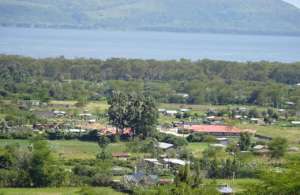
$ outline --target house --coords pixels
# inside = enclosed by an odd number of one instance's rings
[[[236,115],[235,114],[234,119],[242,119],[244,117],[241,115]]]
[[[264,119],[258,118],[252,118],[251,117],[250,122],[253,123],[260,125],[264,125],[265,124]]]
[[[66,114],[66,112],[64,111],[55,110],[54,112],[53,110],[53,114],[56,116],[65,116]]]
[[[69,130],[65,130],[65,132],[70,133],[76,133],[81,134],[79,133],[84,133],[87,131],[83,129],[67,129]]]
[[[218,117],[214,116],[209,116],[205,118],[208,120],[214,120]]]
[[[87,121],[90,123],[96,123],[96,119],[91,119]]]
[[[157,160],[159,159],[155,159],[147,158],[143,160],[145,161],[145,162],[152,165],[157,166],[161,166],[164,164],[162,164]]]
[[[241,112],[246,112],[248,109],[245,107],[240,107],[237,109]]]
[[[177,114],[179,112],[175,110],[166,110],[165,113],[165,115],[173,116]]]
[[[189,109],[179,109],[181,110],[179,111],[184,113],[185,112],[189,112],[191,110]]]
[[[257,145],[253,147],[253,150],[258,151],[266,148],[265,147],[264,145]]]
[[[300,125],[300,121],[291,121],[291,124],[294,125]]]
[[[124,176],[123,180],[126,186],[129,185],[133,186],[146,185],[154,185],[158,183],[159,181],[159,177],[156,175],[147,175],[144,173],[139,172],[131,175],[128,175]]]
[[[89,119],[93,116],[92,115],[91,113],[82,113],[84,114],[79,114],[80,117],[84,119]]]
[[[130,128],[127,128],[123,129],[122,133],[121,130],[120,130],[115,127],[104,127],[106,128],[101,128],[99,132],[100,134],[105,135],[116,135],[118,132],[119,130],[120,135],[123,136],[130,136],[128,137],[132,136],[133,132],[134,131]]]
[[[130,156],[130,154],[129,153],[117,152],[116,153],[112,153],[112,157],[115,158],[119,159],[120,160],[125,160],[126,161]]]
[[[165,150],[167,150],[175,146],[172,144],[161,142],[159,142],[158,145],[159,148]]]
[[[207,134],[218,136],[239,136],[243,131],[238,128],[232,126],[220,125],[184,125],[184,128],[192,131],[193,132],[198,132],[202,133]]]
[[[189,98],[189,94],[185,93],[177,93],[176,95],[181,97],[184,98]]]
[[[294,106],[295,104],[295,103],[290,101],[284,102],[287,104],[285,105]]]
[[[161,113],[165,113],[166,111],[166,109],[162,108],[157,110],[159,111],[157,112]]]
[[[227,145],[228,145],[229,141],[228,142],[228,138],[222,137],[218,138],[215,139],[220,143],[218,144]]]
[[[159,182],[160,185],[169,185],[174,183],[174,179],[160,179]]]
[[[220,185],[217,189],[220,194],[224,195],[228,195],[233,194],[233,190],[230,186],[226,185]]]
[[[292,152],[299,152],[299,148],[297,147],[291,147],[287,149],[289,150],[287,151]]]
[[[181,166],[185,166],[186,164],[190,164],[190,162],[188,161],[183,160],[179,159],[171,158],[165,158],[164,157],[163,162],[167,167],[174,167],[174,166],[176,167]]]

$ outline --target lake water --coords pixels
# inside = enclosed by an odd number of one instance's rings
[[[162,59],[160,60],[186,58],[194,60],[206,58],[215,59],[241,61],[258,61],[263,60],[289,62],[300,61],[300,37],[243,35],[182,33],[154,32],[115,32],[95,30],[66,30],[46,29],[12,28],[0,28],[0,54],[16,54],[41,58],[48,57],[64,56],[67,58],[85,57],[100,58],[104,59],[114,57],[153,59]]]

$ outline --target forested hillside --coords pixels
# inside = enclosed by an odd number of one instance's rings
[[[133,91],[144,91],[152,94],[155,98],[161,102],[185,102],[195,104],[211,103],[214,104],[253,104],[278,107],[282,106],[288,101],[300,104],[300,87],[295,85],[300,82],[300,63],[289,64],[264,62],[242,63],[206,60],[192,62],[188,60],[171,61],[112,59],[105,60],[85,59],[79,59],[69,60],[62,58],[50,59],[34,59],[25,57],[11,56],[0,56],[0,98],[37,99],[42,99],[46,101],[50,99],[67,100],[93,100],[102,98],[108,95],[114,90],[119,90],[128,92]],[[188,93],[190,96],[186,99],[178,95],[178,93]]]
[[[210,32],[251,33],[286,34],[300,34],[300,24],[298,19],[300,18],[300,9],[297,8],[281,0],[184,0],[186,1],[178,0],[74,0],[70,1],[62,0],[0,0],[0,24],[5,25],[30,26],[44,27],[93,28],[128,30],[144,30],[167,31]]]

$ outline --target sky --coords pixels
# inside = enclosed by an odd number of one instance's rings
[[[300,8],[300,0],[283,0],[290,3]]]

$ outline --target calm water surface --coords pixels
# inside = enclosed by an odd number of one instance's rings
[[[41,58],[48,57],[64,56],[68,58],[86,57],[99,58],[123,57],[128,58],[159,59],[175,59],[186,58],[194,60],[206,58],[215,59],[241,61],[255,61],[264,60],[288,62],[300,61],[300,37],[276,36],[238,35],[212,34],[180,33],[154,32],[115,32],[95,30],[66,30],[44,29],[8,28],[0,28],[0,54],[16,54]]]

